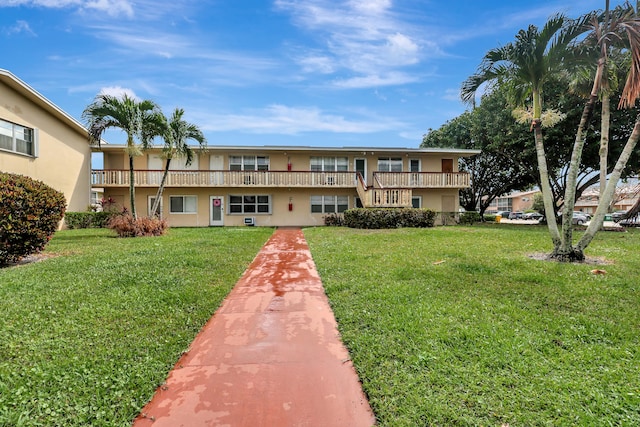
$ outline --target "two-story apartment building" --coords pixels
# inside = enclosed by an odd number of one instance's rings
[[[90,202],[90,191],[91,149],[88,142],[88,134],[85,127],[18,78],[8,71],[0,69],[0,171],[24,175],[41,181],[65,195],[68,211],[85,211]]]
[[[459,207],[459,189],[469,187],[469,175],[458,171],[458,157],[478,154],[478,150],[438,149],[299,147],[247,147],[215,146],[197,154],[192,164],[188,166],[179,159],[174,159],[161,202],[161,216],[167,219],[171,226],[234,226],[248,224],[263,226],[300,226],[323,225],[326,214],[339,213],[354,207],[406,207],[427,208],[440,212],[456,212]],[[128,208],[128,158],[124,146],[102,145],[104,169],[92,171],[92,185],[96,188],[104,189],[104,196]],[[162,177],[164,162],[159,148],[150,150],[135,159],[136,206],[139,213],[150,210]]]

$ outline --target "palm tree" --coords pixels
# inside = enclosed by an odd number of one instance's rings
[[[163,134],[166,127],[166,121],[158,105],[152,101],[148,100],[139,101],[125,94],[121,98],[105,94],[98,94],[90,105],[86,107],[82,114],[83,119],[87,122],[90,142],[100,145],[102,135],[107,129],[116,128],[125,132],[127,136],[127,153],[129,157],[129,190],[131,214],[136,219],[135,198],[134,157],[141,155],[141,150],[149,148],[154,137]],[[140,139],[140,144],[136,145],[136,139]]]
[[[462,101],[473,102],[480,86],[484,84],[503,84],[507,82],[513,89],[515,101],[522,102],[530,95],[532,100],[531,128],[534,132],[535,143],[540,180],[548,226],[554,246],[554,252],[560,247],[561,239],[555,219],[555,210],[546,159],[542,129],[542,89],[545,82],[554,74],[564,70],[564,64],[570,53],[570,45],[575,38],[584,31],[582,25],[575,25],[563,15],[558,14],[550,18],[541,30],[531,24],[527,30],[518,31],[515,41],[504,46],[490,50],[485,56],[476,73],[463,82],[461,92]]]
[[[628,3],[617,7],[609,13],[609,0],[606,0],[606,7],[603,22],[593,26],[591,34],[585,41],[595,41],[601,52],[598,62],[598,70],[594,79],[591,98],[585,107],[585,112],[590,108],[589,104],[593,104],[600,88],[603,83],[604,70],[606,66],[610,47],[617,45],[630,53],[630,67],[619,104],[619,108],[633,108],[640,95],[640,19],[638,15],[639,1],[636,9]],[[618,181],[624,168],[640,137],[640,115],[638,115],[634,127],[610,176],[604,191],[601,195],[595,215],[586,231],[573,249],[581,254],[594,237],[596,232],[600,228],[613,198]],[[577,132],[579,136],[584,129],[582,121]]]
[[[151,211],[151,215],[156,215],[162,196],[167,176],[169,171],[171,160],[177,157],[184,157],[186,161],[186,165],[190,165],[193,160],[193,151],[188,144],[188,140],[192,139],[199,143],[202,150],[206,145],[206,139],[200,129],[195,125],[182,120],[184,113],[183,109],[176,108],[168,122],[165,134],[162,136],[164,141],[163,156],[166,159],[164,171]]]

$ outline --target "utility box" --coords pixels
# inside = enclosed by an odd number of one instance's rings
[[[244,220],[244,225],[247,226],[255,226],[255,217],[245,217]]]

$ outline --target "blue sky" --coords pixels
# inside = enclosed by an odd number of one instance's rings
[[[377,0],[0,0],[0,37],[3,54],[0,67],[9,70],[79,121],[83,110],[100,91],[115,94],[125,92],[142,99],[152,99],[160,105],[167,116],[177,107],[185,109],[185,119],[201,127],[211,145],[269,145],[417,147],[428,128],[437,128],[466,109],[458,97],[461,82],[474,72],[486,50],[512,41],[516,32],[532,23],[541,27],[549,16],[560,11],[573,18],[588,11],[604,7],[604,0],[495,1]],[[125,140],[119,131],[106,134],[107,141],[120,144]]]

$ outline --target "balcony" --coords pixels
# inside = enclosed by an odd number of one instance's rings
[[[374,178],[383,188],[468,188],[470,185],[470,177],[468,173],[458,172],[451,173],[431,172],[374,172]]]
[[[181,171],[169,171],[165,185],[167,187],[304,187],[356,188],[355,172],[275,171]],[[129,187],[129,170],[92,170],[91,177],[92,187]],[[135,170],[134,175],[135,187],[159,187],[164,172],[159,170]]]

